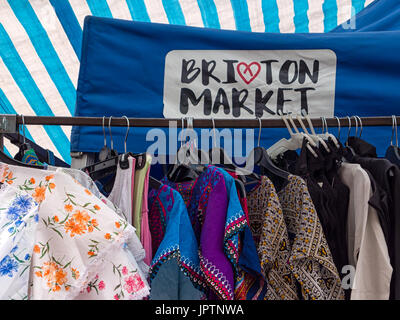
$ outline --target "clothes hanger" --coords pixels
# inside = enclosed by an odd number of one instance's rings
[[[310,118],[306,111],[303,108],[301,112],[308,124],[311,131],[311,134],[309,134],[300,116],[298,115],[297,114],[297,119],[300,123],[303,129],[315,142],[319,142],[325,149],[329,154],[331,152],[330,149],[323,139],[319,136],[316,133],[313,126]]]
[[[3,150],[3,148],[0,148],[0,161],[6,164],[23,167],[39,169],[45,169],[45,167],[41,165],[29,164],[9,157]],[[24,119],[23,122],[24,124]]]
[[[30,144],[26,142],[25,131],[25,126],[24,115],[21,115],[22,122],[23,138],[22,144],[20,144],[18,153],[14,156],[15,159],[21,161],[22,161],[23,156],[25,155],[25,151],[26,151],[32,148]]]
[[[398,143],[398,138],[397,121],[397,117],[394,115],[392,115],[392,133],[390,142],[390,146],[388,148],[386,152],[386,157],[387,159],[387,155],[391,152],[394,154],[395,159],[397,159],[397,163],[396,164],[400,163],[400,155]],[[393,145],[393,140],[394,134],[395,132],[396,141],[396,145]]]
[[[222,165],[226,168],[228,169],[235,170],[238,168],[234,163],[232,159],[228,156],[223,148],[219,147],[217,147],[216,140],[217,142],[216,134],[216,130],[214,118],[211,118],[212,123],[213,127],[213,133],[214,137],[213,142],[213,146],[209,151],[209,155],[210,163],[214,165]]]
[[[117,169],[118,165],[122,164],[121,169],[125,169],[129,168],[128,155],[136,158],[136,163],[135,168],[139,170],[143,168],[145,164],[145,154],[141,154],[135,155],[131,153],[125,152],[123,155],[118,155],[118,151],[114,150],[112,135],[111,130],[111,125],[112,115],[109,119],[109,127],[111,146],[110,153],[107,153],[108,155],[105,160],[97,162],[94,164],[84,167],[82,170],[86,172],[94,181],[102,179],[115,173]],[[127,131],[125,137],[124,146],[126,152],[126,144],[130,125],[129,120],[126,116],[122,116],[127,119]],[[108,147],[105,145],[104,149]],[[109,156],[114,154],[114,156]],[[120,162],[122,159],[122,163]],[[114,181],[112,180],[110,183]],[[103,122],[104,124],[104,117]]]
[[[254,173],[250,171],[247,171],[243,168],[237,166],[233,161],[226,153],[224,149],[220,147],[217,147],[217,143],[216,130],[214,118],[211,118],[212,123],[213,127],[213,147],[209,151],[209,156],[210,164],[215,165],[221,165],[226,171],[236,173],[237,179],[235,178],[237,188],[238,188],[242,196],[245,197],[246,193],[244,185],[246,182],[246,177],[252,179],[259,181],[259,176]]]
[[[289,120],[293,127],[296,132],[301,134],[303,138],[304,141],[305,138],[308,142],[306,145],[306,147],[316,159],[318,156],[312,147],[316,148],[318,147],[317,145],[308,132],[305,128],[304,124],[299,116],[297,116],[297,119],[305,132],[300,132],[295,124],[293,119],[292,118],[291,114],[288,115]],[[303,141],[302,142],[299,148],[302,148]]]
[[[318,156],[317,154],[312,147],[316,148],[318,147],[317,145],[308,133],[308,132],[306,128],[305,130],[307,133],[301,132],[298,130],[296,125],[295,124],[293,119],[292,118],[291,114],[288,115],[289,120],[293,127],[296,132],[300,134],[303,138],[301,142],[301,144],[298,149],[301,148],[302,148],[304,138],[305,139],[306,139],[308,143],[306,143],[306,147],[312,155],[316,158],[318,158]],[[303,131],[305,127],[300,117],[297,118],[303,129]]]
[[[11,143],[19,148],[19,151],[15,154],[14,159],[22,162],[22,160],[25,154],[25,150],[32,148],[40,162],[45,163],[58,167],[70,168],[70,165],[54,155],[53,152],[48,149],[45,149],[40,146],[26,137],[25,132],[25,127],[24,116],[20,115],[22,119],[23,125],[23,136],[19,132],[13,133],[3,133],[3,136],[8,139]]]
[[[349,147],[348,141],[350,136],[351,124],[351,120],[349,116],[345,116],[348,120],[349,130],[348,128],[347,138],[345,144],[346,148],[345,149],[346,152],[344,156],[347,161],[352,162],[354,157],[356,156],[356,154],[354,150],[350,145]],[[355,119],[356,128],[356,132],[357,134],[357,130],[358,124],[357,126],[357,122]]]
[[[323,125],[322,134],[319,135],[320,137],[324,139],[324,138],[328,140],[330,138],[334,144],[336,148],[336,149],[340,149],[340,146],[337,139],[336,138],[333,134],[329,133],[329,130],[327,122],[326,117],[321,117],[322,123]],[[325,129],[325,133],[324,131]]]
[[[289,179],[289,173],[276,166],[272,161],[269,156],[265,148],[260,147],[260,139],[262,127],[261,119],[258,117],[259,123],[259,131],[258,142],[257,146],[252,150],[247,158],[245,169],[248,171],[253,171],[255,165],[259,166],[262,175],[267,175],[275,185],[276,185],[277,189],[287,183]]]
[[[296,150],[301,148],[304,137],[296,128],[297,132],[294,133],[291,128],[286,117],[280,109],[278,114],[284,122],[288,131],[290,135],[290,139],[283,138],[267,149],[267,152],[271,158],[271,159],[276,160],[278,156],[286,151],[291,150]]]
[[[223,148],[218,148],[217,145],[216,130],[214,118],[211,118],[213,127],[213,137],[214,135],[213,143],[213,147],[209,151],[209,158],[210,164],[215,165],[219,165],[223,166],[224,170],[230,172],[234,172],[237,177],[234,177],[236,187],[240,194],[242,198],[246,198],[246,192],[245,187],[246,179],[244,175],[237,175],[237,171],[239,167],[236,166],[231,159],[226,153]]]
[[[98,157],[99,161],[103,161],[112,157],[116,155],[114,154],[112,154],[112,150],[107,147],[107,141],[106,137],[104,124],[105,116],[103,116],[102,121],[102,126],[104,141],[104,145],[100,151]],[[112,142],[112,137],[111,140]]]
[[[167,173],[167,177],[169,181],[176,182],[180,182],[189,181],[194,179],[198,177],[204,167],[203,168],[196,166],[196,162],[198,165],[198,155],[194,156],[191,152],[190,146],[185,135],[185,143],[183,143],[183,139],[181,138],[181,145],[177,152],[176,159],[176,163],[171,166]],[[182,118],[182,128],[181,135],[183,138],[183,133],[187,134],[184,125],[184,120],[187,118]],[[189,125],[188,120],[187,123]]]
[[[199,165],[209,164],[210,162],[209,154],[203,150],[199,149],[197,146],[197,135],[190,144],[188,144],[190,151],[189,162],[190,160],[192,164],[201,164]],[[193,117],[189,117],[188,120],[188,129],[194,132],[193,119]]]
[[[337,116],[333,116],[336,118],[338,126],[336,127],[338,127],[338,131],[337,140],[340,141],[340,138],[341,126],[339,118]]]

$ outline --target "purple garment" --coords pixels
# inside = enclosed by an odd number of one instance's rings
[[[165,179],[162,181],[180,193],[188,209],[189,216],[199,243],[200,266],[210,287],[213,292],[208,296],[211,297],[226,300],[234,300],[234,273],[232,265],[230,261],[224,252],[224,236],[228,205],[228,197],[224,177],[216,167],[208,166],[206,170],[195,180],[191,182],[174,183]]]

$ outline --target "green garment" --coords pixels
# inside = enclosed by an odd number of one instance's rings
[[[146,162],[144,166],[141,170],[136,170],[134,178],[134,187],[133,210],[133,225],[136,229],[137,236],[141,239],[141,229],[142,207],[144,187],[144,184],[148,170],[150,169],[152,158],[149,154],[146,154]]]

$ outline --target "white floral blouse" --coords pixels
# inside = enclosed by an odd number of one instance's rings
[[[149,286],[146,280],[147,272],[138,266],[143,266],[144,251],[136,235],[134,227],[130,225],[110,208],[72,177],[62,172],[52,172],[31,168],[7,165],[0,163],[0,174],[1,182],[19,190],[21,194],[30,195],[38,205],[38,224],[35,236],[30,270],[28,299],[35,299],[142,299],[149,295]]]
[[[8,299],[21,300],[27,299],[28,295],[28,285],[30,265],[36,230],[38,223],[38,206],[31,196],[20,191],[10,186],[6,187],[2,186],[0,193],[0,293],[0,300]]]

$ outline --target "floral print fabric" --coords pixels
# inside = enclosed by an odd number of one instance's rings
[[[28,295],[28,285],[35,232],[38,224],[38,206],[31,196],[23,193],[6,185],[0,191],[0,289],[0,300],[11,299],[16,300],[27,299]]]
[[[30,284],[29,299],[141,299],[149,295],[149,287],[146,281],[146,274],[138,266],[137,262],[144,259],[144,251],[133,227],[69,175],[59,172],[50,172],[43,170],[0,164],[0,175],[2,182],[11,185],[25,195],[31,196],[38,205],[39,220],[34,242],[30,273]]]

